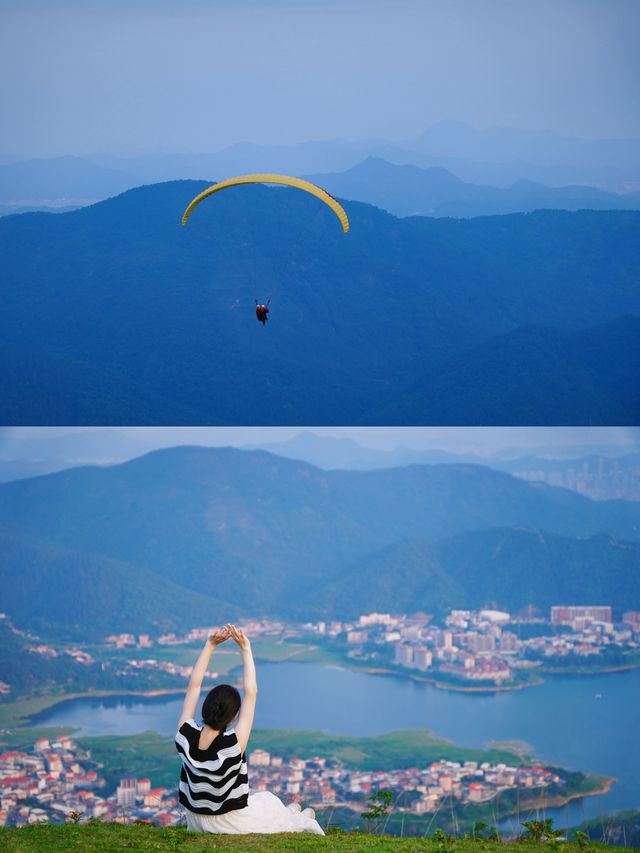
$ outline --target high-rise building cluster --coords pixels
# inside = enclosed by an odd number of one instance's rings
[[[578,464],[567,461],[557,461],[553,467],[548,463],[539,469],[525,469],[513,472],[514,476],[533,482],[544,482],[550,485],[569,489],[595,500],[607,500],[618,499],[634,501],[640,501],[640,464],[625,464],[620,460],[600,456],[595,458],[587,459]]]

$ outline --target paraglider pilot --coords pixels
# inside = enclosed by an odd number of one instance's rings
[[[269,311],[268,304],[260,304],[256,299],[256,316],[259,322],[265,325],[268,319],[268,315]]]

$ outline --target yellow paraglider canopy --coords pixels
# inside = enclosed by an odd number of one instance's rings
[[[335,198],[318,186],[305,180],[289,176],[276,174],[249,174],[228,179],[215,184],[205,190],[193,199],[186,209],[182,219],[182,225],[186,225],[190,215],[197,205],[206,198],[219,191],[230,187],[243,184],[266,183],[279,184],[289,186],[303,190],[315,196],[329,206],[339,218],[344,232],[347,233],[349,229],[349,222],[345,211]]]

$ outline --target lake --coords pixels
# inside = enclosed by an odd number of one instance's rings
[[[563,810],[550,810],[558,825],[576,824],[582,819],[625,808],[640,807],[640,742],[638,724],[640,701],[640,670],[585,677],[555,677],[538,686],[523,690],[493,694],[454,693],[399,677],[363,674],[338,667],[296,663],[258,663],[260,689],[255,725],[261,728],[319,729],[335,735],[375,735],[406,728],[425,728],[460,745],[480,747],[497,740],[517,740],[527,742],[542,760],[565,767],[611,776],[618,780],[607,794],[573,802]],[[65,701],[33,717],[38,725],[63,725],[78,728],[78,735],[133,734],[150,729],[169,736],[174,733],[182,702],[180,697],[164,696],[151,698],[114,697]]]

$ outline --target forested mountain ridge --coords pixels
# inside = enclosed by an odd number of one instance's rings
[[[551,606],[562,603],[587,604],[598,602],[609,604],[619,613],[629,606],[629,601],[640,601],[640,543],[617,540],[605,534],[586,537],[568,537],[541,531],[518,528],[495,528],[486,530],[465,532],[439,541],[405,540],[377,551],[355,565],[341,577],[320,590],[317,597],[317,610],[323,613],[331,602],[337,611],[355,617],[360,613],[383,608],[386,600],[392,601],[399,612],[410,612],[418,601],[438,613],[451,609],[495,607],[509,611],[523,609],[524,603],[533,604],[546,616]],[[359,602],[354,600],[353,589],[359,589]]]
[[[414,379],[414,386],[371,415],[370,424],[401,425],[412,423],[436,425],[444,423],[468,424],[535,425],[551,424],[572,426],[599,423],[636,425],[640,420],[640,317],[627,317],[581,330],[564,331],[540,326],[526,326],[484,342],[449,359],[436,369],[426,367],[423,375]]]
[[[181,447],[156,451],[126,463],[103,468],[85,467],[0,485],[0,528],[6,531],[5,577],[22,576],[22,590],[13,590],[10,601],[15,614],[43,622],[71,621],[60,602],[79,588],[74,614],[85,598],[84,585],[100,590],[114,568],[112,589],[104,597],[96,625],[136,618],[127,590],[140,600],[140,618],[152,610],[144,602],[157,601],[158,618],[181,622],[229,610],[304,618],[304,614],[347,615],[365,609],[416,609],[439,610],[448,605],[486,603],[487,598],[505,607],[547,606],[550,597],[564,595],[575,600],[608,592],[612,576],[618,579],[608,597],[615,606],[631,606],[638,597],[640,505],[621,501],[594,502],[566,490],[521,481],[507,474],[475,465],[419,465],[373,471],[325,471],[261,451]],[[100,593],[91,592],[87,615],[100,605]],[[44,589],[57,590],[56,595],[33,594]]]
[[[343,236],[331,212],[305,193],[257,186],[228,191],[198,209],[185,229],[179,223],[186,204],[206,184],[186,181],[137,188],[108,201],[62,215],[29,214],[0,220],[0,241],[6,281],[0,327],[3,342],[1,415],[4,424],[156,423],[250,424],[367,423],[413,389],[422,375],[436,388],[440,376],[456,399],[455,422],[483,424],[492,387],[478,388],[480,402],[468,400],[466,383],[447,371],[453,360],[525,325],[555,329],[564,334],[640,313],[640,213],[629,211],[550,211],[463,221],[417,217],[400,220],[361,202],[347,204],[351,233]],[[550,408],[581,381],[551,357],[537,380],[536,393],[554,388]],[[502,422],[508,411],[517,423],[529,423],[512,380],[502,384],[504,400],[494,422]],[[272,296],[270,324],[259,328],[253,313],[254,299]],[[582,408],[591,409],[593,423],[606,423],[606,410],[590,407],[590,396]],[[610,397],[606,379],[596,396]],[[607,361],[619,360],[612,343]]]
[[[155,574],[152,570],[114,560],[99,554],[54,546],[0,529],[0,582],[3,592],[3,607],[21,627],[74,639],[92,640],[104,638],[108,633],[134,630],[153,633],[227,621],[242,612],[242,608],[219,599],[212,590],[189,590]]]

